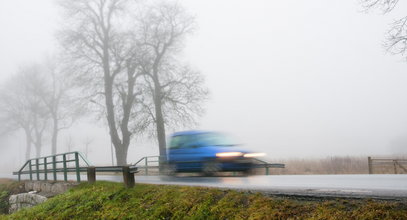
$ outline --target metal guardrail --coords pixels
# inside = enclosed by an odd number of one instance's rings
[[[144,170],[145,175],[149,175],[149,169],[159,169],[160,167],[160,156],[146,156],[148,157],[143,157],[131,166],[133,166],[139,168],[140,170]],[[270,175],[270,168],[285,168],[285,164],[279,163],[269,163],[265,161],[255,158],[254,157],[255,165],[254,163],[254,168],[265,168],[265,175]]]
[[[407,159],[403,159],[387,158],[376,158],[368,157],[368,168],[369,174],[373,174],[373,170],[374,166],[393,166],[394,172],[394,174],[398,174],[399,173],[397,168],[401,169],[402,170],[406,173],[407,173]]]
[[[146,156],[148,157],[143,157],[135,163],[132,166],[136,167],[142,170],[144,170],[146,176],[147,175],[149,174],[149,169],[159,169],[160,167],[160,156]]]
[[[142,158],[131,166],[100,166],[96,167],[91,165],[87,159],[79,152],[75,151],[76,152],[71,152],[36,158],[28,160],[26,162],[19,171],[13,173],[13,175],[18,175],[18,180],[21,181],[21,175],[29,175],[31,181],[36,174],[36,180],[41,180],[41,173],[44,177],[43,180],[48,180],[48,174],[53,174],[53,181],[57,181],[57,173],[63,173],[63,180],[68,182],[68,173],[75,173],[77,182],[81,182],[81,178],[80,174],[86,172],[89,182],[94,182],[96,179],[96,172],[122,172],[125,184],[130,187],[134,186],[134,173],[137,173],[141,169],[145,170],[145,175],[149,175],[149,169],[160,169],[160,156],[148,156]],[[256,162],[254,166],[256,168],[265,168],[266,172],[265,175],[270,175],[269,168],[284,168],[285,164],[275,163],[271,163],[258,159],[254,159]],[[70,166],[73,162],[74,166]],[[82,162],[84,166],[80,166]]]
[[[97,166],[99,167],[91,166],[90,164],[84,156],[80,152],[71,152],[36,158],[28,160],[21,168],[18,172],[13,172],[13,175],[18,175],[18,180],[21,181],[21,175],[29,175],[31,180],[33,180],[33,175],[36,175],[36,180],[41,180],[41,174],[45,175],[43,180],[48,180],[48,174],[53,173],[53,180],[57,182],[57,173],[63,173],[64,177],[64,181],[68,181],[68,173],[74,172],[76,175],[77,182],[81,181],[80,173],[87,172],[88,182],[95,182],[97,172],[122,172],[125,185],[128,187],[133,187],[135,182],[134,177],[134,173],[139,172],[135,166]],[[72,164],[73,162],[74,166],[68,166]],[[84,166],[80,166],[82,162]],[[71,159],[72,156],[75,159]]]
[[[21,181],[21,175],[26,174],[30,175],[30,180],[33,180],[33,174],[35,174],[37,180],[40,180],[40,174],[44,174],[44,180],[48,180],[48,174],[52,172],[53,178],[56,182],[57,178],[57,173],[64,173],[64,181],[67,181],[67,172],[75,172],[76,174],[77,181],[80,182],[80,172],[84,172],[85,167],[80,167],[81,160],[86,166],[90,166],[90,164],[83,155],[79,152],[75,152],[71,152],[36,158],[27,160],[25,164],[21,168],[18,172],[13,172],[13,175],[18,175],[18,180]],[[69,167],[72,163],[74,163],[74,167]],[[70,156],[74,156],[74,159],[71,159]],[[61,163],[63,167],[58,167]],[[23,170],[27,168],[29,170]]]
[[[279,163],[269,163],[265,161],[255,158],[254,157],[255,162],[258,162],[253,166],[256,168],[265,168],[265,175],[270,175],[270,173],[269,169],[272,168],[285,168],[285,164]]]

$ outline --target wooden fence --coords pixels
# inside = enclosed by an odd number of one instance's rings
[[[388,172],[390,168],[395,175],[396,174],[407,174],[407,159],[393,158],[376,158],[368,157],[368,168],[369,174],[373,174],[376,170],[381,172],[379,173]]]

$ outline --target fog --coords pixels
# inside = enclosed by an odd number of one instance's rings
[[[377,11],[364,13],[356,0],[334,1],[314,0],[310,1],[224,0],[200,0],[188,1],[179,1],[191,14],[195,15],[198,29],[187,41],[183,59],[204,74],[211,98],[205,105],[206,113],[198,120],[199,126],[183,128],[223,131],[230,134],[247,148],[267,153],[269,158],[313,158],[338,155],[360,156],[377,155],[406,154],[407,134],[407,64],[402,56],[387,54],[382,44],[390,22],[404,14],[402,8],[407,6],[402,4],[391,14],[383,15]],[[0,78],[1,82],[17,71],[19,65],[38,60],[56,50],[55,32],[62,23],[55,1],[50,0],[32,1],[26,0],[0,1]],[[62,131],[59,143],[59,151],[74,150],[85,151],[86,138],[90,139],[88,158],[93,164],[111,164],[111,147],[108,129],[104,121],[97,121],[90,116],[79,121],[68,130]],[[0,140],[0,170],[17,169],[24,161],[23,153],[25,145],[24,135],[16,133]],[[143,156],[158,155],[157,141],[137,136],[130,145],[128,161],[133,163]],[[43,155],[49,154],[49,137],[44,138]]]

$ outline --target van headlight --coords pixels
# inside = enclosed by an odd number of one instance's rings
[[[245,155],[241,152],[224,152],[220,153],[216,153],[216,157],[239,157]]]
[[[267,155],[264,153],[247,153],[243,155],[245,156],[244,157],[249,158],[258,157],[262,157]]]

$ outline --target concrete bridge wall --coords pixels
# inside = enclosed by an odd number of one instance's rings
[[[45,202],[49,198],[59,194],[63,193],[79,184],[75,182],[63,182],[41,181],[26,181],[24,184],[25,193],[18,194],[10,196],[9,201],[10,206],[9,213],[15,212],[22,208],[28,208],[39,204]]]

